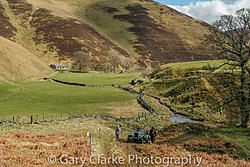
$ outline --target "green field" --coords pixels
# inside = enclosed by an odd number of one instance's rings
[[[222,63],[223,65],[223,61],[221,60],[211,60],[207,61],[195,61],[191,62],[175,63],[171,63],[161,66],[161,68],[171,67],[174,68],[178,68],[182,69],[189,68],[201,68],[205,66],[210,65],[212,67],[216,67],[221,65]]]
[[[250,142],[249,144],[250,136],[250,130],[246,128],[234,127],[221,127],[223,128],[219,128],[215,131],[219,134],[222,135],[225,139],[230,141],[236,143],[242,147],[242,152],[246,152],[248,159],[250,159]]]
[[[65,85],[57,83],[49,82],[29,82],[27,83],[22,83],[17,86],[1,83],[0,86],[0,119],[5,119],[14,116],[26,116],[39,114],[40,115],[44,114],[49,115],[53,114],[58,116],[61,114],[65,115],[74,114],[91,114],[102,115],[125,116],[130,116],[144,111],[137,103],[136,99],[137,95],[132,94],[117,88],[112,87],[100,88],[88,88],[73,86]]]
[[[136,78],[136,75],[132,73],[121,73],[123,74],[117,73],[57,73],[56,75],[51,78],[56,79],[57,79],[62,81],[78,83],[82,83],[90,85],[108,85],[117,84],[128,85],[129,82],[135,78]]]
[[[190,62],[172,63],[166,64],[161,66],[160,69],[171,68],[175,70],[189,70],[187,69],[194,70],[207,70],[209,68],[216,68],[221,66],[221,65],[226,62],[223,60],[209,60],[205,61],[194,61]],[[222,70],[228,70],[232,68],[228,65],[224,65],[224,66],[216,70],[215,72],[218,72]],[[250,67],[250,63],[248,63],[249,68]]]

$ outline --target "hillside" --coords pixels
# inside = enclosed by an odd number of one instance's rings
[[[197,54],[194,50],[198,43],[200,38],[207,30],[209,26],[205,23],[178,12],[166,6],[160,4],[151,0],[140,0],[118,1],[112,0],[110,1],[99,1],[90,5],[85,10],[80,12],[81,16],[105,33],[112,39],[118,42],[123,47],[128,49],[131,54],[139,55],[141,62],[152,62],[153,67],[172,62],[180,62],[207,59],[209,58]]]
[[[239,103],[238,97],[240,96],[238,87],[239,83],[239,79],[233,74],[221,71],[211,73],[210,69],[219,65],[220,61],[203,61],[199,62],[196,62],[195,66],[191,63],[175,63],[162,66],[152,72],[148,77],[152,79],[136,86],[137,90],[145,91],[147,94],[158,97],[168,106],[169,106],[177,113],[186,115],[190,118],[202,121],[236,124],[240,122]],[[223,114],[219,114],[222,106]]]
[[[14,41],[16,37],[16,34],[18,30],[12,22],[8,14],[8,11],[4,8],[6,4],[0,2],[0,44],[0,82],[12,83],[7,80],[16,80],[33,79],[37,79],[41,78],[50,71],[46,63],[43,62],[41,58],[36,56],[25,48]]]
[[[19,80],[37,78],[42,78],[45,74],[49,72],[48,66],[37,57],[31,54],[31,53],[21,46],[7,39],[0,36],[0,82],[4,81],[8,82],[4,79],[11,80]]]
[[[1,10],[4,15],[4,22],[7,26],[8,35],[5,37],[13,40],[24,47],[32,53],[41,57],[46,58],[48,64],[55,62],[71,63],[76,60],[73,54],[84,48],[86,49],[91,58],[91,67],[95,70],[102,70],[104,62],[108,59],[107,56],[112,49],[117,52],[123,57],[128,57],[134,61],[141,67],[145,67],[151,65],[154,67],[171,62],[178,62],[209,59],[208,57],[199,55],[195,48],[198,45],[199,39],[207,30],[209,25],[178,12],[168,7],[150,0],[77,0],[73,1],[65,0],[49,0],[45,1],[27,0],[0,0]]]

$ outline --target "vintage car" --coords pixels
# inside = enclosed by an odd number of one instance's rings
[[[150,139],[150,135],[145,130],[140,128],[136,128],[134,132],[129,133],[128,136],[127,142],[141,143],[146,142],[147,144]]]

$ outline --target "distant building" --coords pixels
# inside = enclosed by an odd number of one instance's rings
[[[68,69],[68,65],[64,64],[51,64],[49,67],[52,69],[60,70],[64,70]]]

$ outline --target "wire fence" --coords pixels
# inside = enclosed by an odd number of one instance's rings
[[[121,85],[114,85],[116,84],[108,85],[91,85],[76,83],[68,82],[52,79],[49,78],[51,77],[47,77],[43,79],[45,80],[52,81],[64,84],[71,85],[87,87],[114,87],[122,89],[126,91],[129,91],[130,93],[139,94],[139,96],[137,99],[138,103],[149,112],[140,114],[138,116],[130,117],[119,117],[119,118],[109,115],[103,115],[83,114],[80,113],[76,114],[67,114],[63,113],[55,114],[38,114],[26,116],[21,116],[17,115],[13,116],[5,117],[0,118],[0,126],[2,125],[11,123],[12,124],[37,124],[46,122],[65,121],[75,119],[93,118],[100,119],[105,119],[117,121],[137,122],[142,121],[148,118],[150,118],[156,115],[158,115],[157,114],[154,108],[147,103],[144,99],[145,95],[141,92],[137,92],[137,91],[130,87],[125,87]]]
[[[90,114],[74,113],[76,114],[68,113],[61,113],[55,114],[57,113],[49,114],[33,114],[25,116],[21,115],[23,116],[18,115],[12,116],[0,117],[0,126],[8,124],[36,124],[63,121],[67,121],[77,119],[85,119],[89,118],[94,119],[100,119],[117,121],[130,122],[139,122],[157,115],[157,114],[154,108],[147,103],[143,98],[147,95],[140,94],[137,100],[140,105],[148,111],[147,113],[142,113],[132,117],[124,117],[120,116],[119,118],[111,115],[100,115]]]

